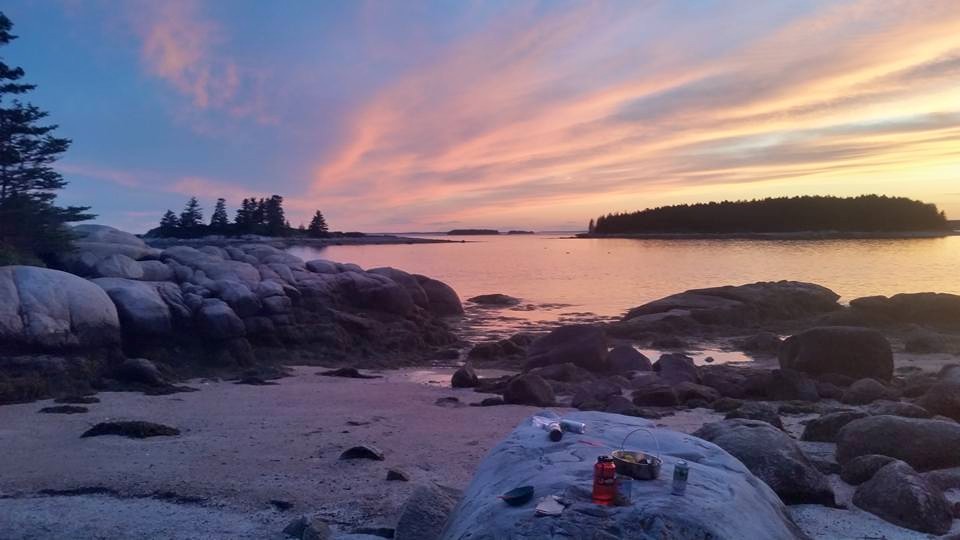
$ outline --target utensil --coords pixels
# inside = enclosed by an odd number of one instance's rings
[[[615,464],[617,473],[639,480],[653,480],[658,478],[662,464],[660,445],[654,431],[646,428],[637,428],[627,434],[624,438],[618,450],[614,450],[611,455]],[[653,455],[643,452],[625,450],[625,445],[629,437],[639,431],[644,431],[650,434],[657,446],[657,455]]]

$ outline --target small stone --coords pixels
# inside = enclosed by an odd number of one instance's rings
[[[141,439],[159,436],[175,436],[181,434],[178,429],[160,424],[142,421],[118,421],[114,422],[105,422],[99,423],[81,435],[82,438],[107,435],[118,435],[130,438],[137,438]]]
[[[68,405],[64,405],[60,406],[55,406],[42,408],[37,412],[48,414],[76,414],[89,412],[88,408],[84,407]]]
[[[410,480],[409,474],[404,471],[405,470],[393,468],[388,470],[386,477],[386,481],[401,481],[406,482]]]
[[[339,459],[343,460],[362,459],[368,459],[382,461],[385,459],[383,452],[377,448],[371,445],[359,445],[348,449],[341,454]]]
[[[369,379],[380,378],[379,376],[362,374],[355,368],[351,368],[341,368],[318,373],[318,375],[333,377],[361,379]]]
[[[450,396],[438,398],[435,402],[435,405],[442,407],[453,408],[457,408],[465,406],[457,397],[448,397]]]

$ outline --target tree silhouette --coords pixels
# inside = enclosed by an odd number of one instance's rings
[[[226,209],[224,198],[218,198],[211,218],[210,227],[211,231],[222,234],[227,232],[230,224]]]
[[[285,216],[283,208],[283,197],[277,195],[273,195],[263,203],[263,211],[265,231],[269,236],[284,236],[289,228]]]
[[[66,223],[91,219],[96,216],[86,213],[89,207],[59,207],[55,205],[56,191],[66,187],[67,181],[51,166],[70,147],[70,139],[55,137],[54,132],[58,126],[40,124],[49,114],[37,107],[20,101],[17,97],[33,90],[35,85],[19,82],[24,75],[23,68],[9,66],[0,59],[0,252],[12,250],[15,261],[18,253],[27,258],[48,255],[68,248],[72,237]],[[17,37],[10,33],[13,23],[0,11],[0,46],[7,45]]]
[[[202,210],[196,197],[191,197],[180,215],[179,222],[179,228],[187,230],[196,229],[200,227],[203,221]]]
[[[850,198],[827,196],[785,197],[746,201],[729,201],[668,206],[629,213],[611,214],[599,217],[595,222],[594,231],[599,234],[637,233],[701,233],[788,232],[818,231],[863,232],[934,231],[948,229],[946,217],[935,205],[905,198],[874,195],[864,195]]]
[[[326,221],[321,211],[317,210],[310,223],[308,230],[308,234],[312,237],[326,237],[329,233]]]
[[[162,236],[175,236],[180,225],[179,219],[175,213],[168,209],[160,220],[160,232]]]

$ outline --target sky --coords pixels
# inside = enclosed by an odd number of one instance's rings
[[[592,216],[667,204],[786,195],[877,193],[923,199],[960,219],[960,4],[957,0],[793,1],[682,0],[678,1],[416,1],[92,0],[6,0],[2,7],[20,38],[0,50],[4,62],[23,67],[37,88],[28,99],[46,110],[74,144],[57,166],[70,182],[59,201],[92,206],[99,222],[141,233],[156,225],[165,209],[180,210],[189,196],[198,196],[208,216],[217,197],[225,197],[232,212],[244,197],[282,194],[290,223],[298,226],[320,208],[334,230],[437,231],[465,227],[581,230]]]

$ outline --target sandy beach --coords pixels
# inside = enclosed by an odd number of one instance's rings
[[[452,369],[411,369],[380,372],[379,379],[349,379],[318,376],[318,367],[295,367],[294,374],[270,386],[239,385],[225,381],[188,381],[199,391],[152,397],[134,392],[103,392],[87,414],[60,415],[36,413],[51,401],[0,406],[0,438],[5,453],[0,465],[0,537],[7,539],[39,538],[52,534],[68,538],[148,537],[153,538],[281,538],[284,525],[299,514],[317,514],[341,534],[366,528],[393,527],[399,507],[417,485],[432,483],[456,490],[464,490],[485,454],[537,408],[524,406],[471,407],[488,395],[447,386]],[[799,524],[820,538],[861,537],[867,530],[879,538],[924,538],[859,511],[845,512],[812,505],[791,507]],[[112,436],[79,438],[95,422],[118,419],[145,420],[177,427],[182,435],[138,440]],[[709,409],[692,409],[658,419],[658,426],[688,433],[723,416]],[[340,452],[357,444],[372,444],[385,452],[385,461],[339,461]],[[805,416],[783,416],[787,430],[799,434]],[[401,469],[409,475],[410,482],[385,481],[388,469]],[[438,398],[457,397],[462,406],[440,406]]]

